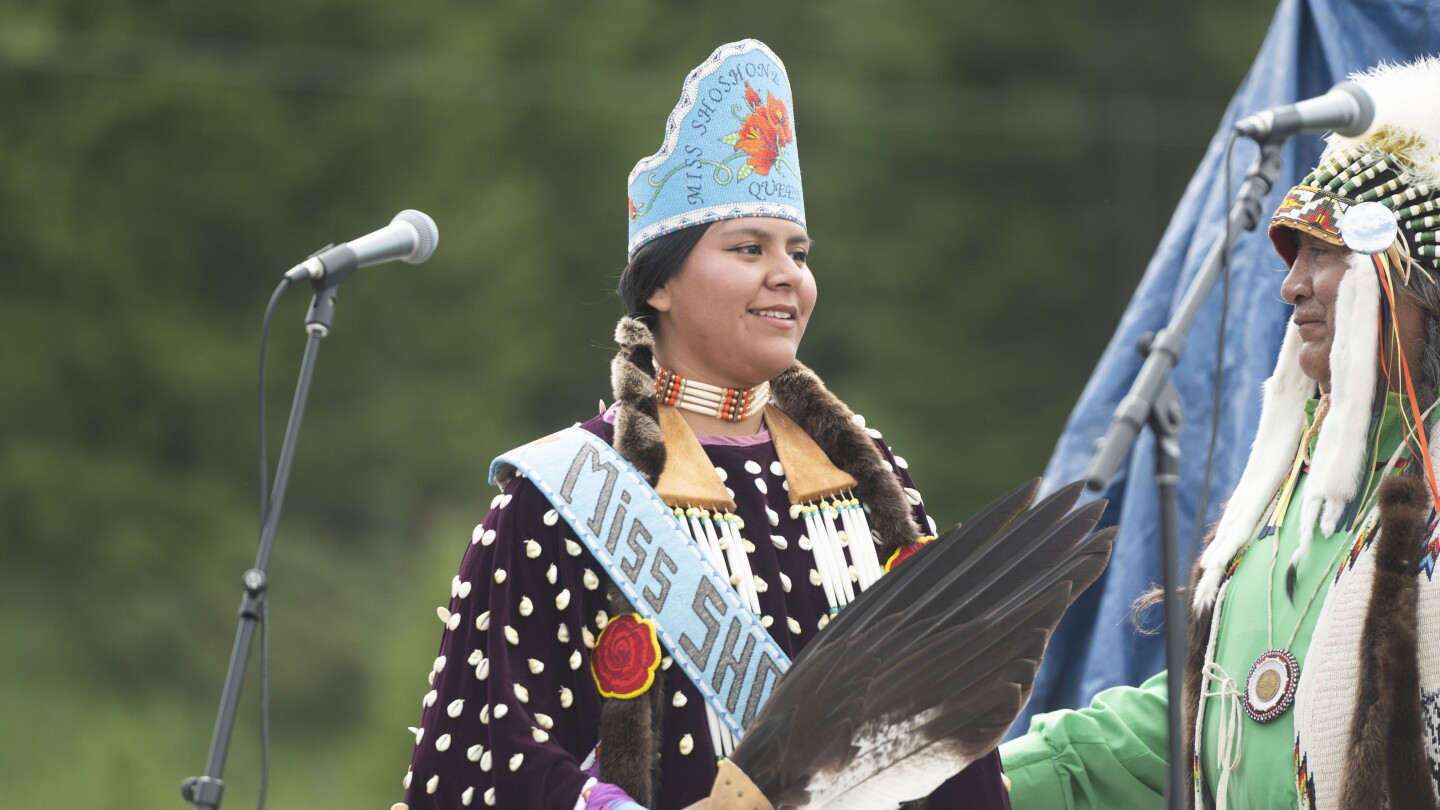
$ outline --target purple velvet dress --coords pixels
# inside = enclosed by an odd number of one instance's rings
[[[597,615],[606,610],[604,572],[563,521],[546,516],[552,507],[529,480],[517,476],[496,499],[466,550],[451,589],[447,622],[433,670],[406,785],[405,801],[410,808],[502,807],[565,810],[585,807],[579,795],[591,775],[581,768],[596,746],[601,702],[589,665],[589,646],[599,634]],[[765,586],[758,592],[762,616],[771,616],[770,633],[791,658],[815,636],[828,607],[822,587],[812,584],[813,554],[798,547],[804,521],[791,519],[783,471],[767,432],[748,437],[701,438],[702,446],[736,500],[746,537],[755,546],[749,564]],[[702,697],[677,667],[669,669],[663,681],[665,703],[658,810],[685,807],[708,796],[717,769]],[[945,784],[930,800],[930,808],[1009,808],[997,754],[992,753]],[[881,452],[909,494],[917,520],[929,533],[935,531],[902,461],[871,431]],[[612,442],[613,425],[600,415],[582,426]]]

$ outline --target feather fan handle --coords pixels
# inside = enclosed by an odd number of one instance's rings
[[[730,758],[720,761],[719,769],[709,800],[709,810],[776,810],[768,798]]]

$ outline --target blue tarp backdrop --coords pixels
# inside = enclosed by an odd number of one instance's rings
[[[1126,394],[1143,361],[1135,349],[1140,334],[1166,326],[1213,243],[1220,236],[1229,205],[1223,163],[1228,134],[1239,116],[1322,94],[1352,73],[1384,61],[1406,61],[1417,55],[1440,53],[1440,2],[1422,0],[1281,0],[1261,50],[1230,104],[1098,366],[1071,415],[1046,471],[1047,488],[1083,477],[1095,440],[1106,432],[1117,403]],[[1029,706],[1011,731],[1023,733],[1033,712],[1085,705],[1096,692],[1110,686],[1137,683],[1163,668],[1163,637],[1137,634],[1130,613],[1135,598],[1161,580],[1152,438],[1145,432],[1103,496],[1111,501],[1103,522],[1122,526],[1109,568],[1097,585],[1071,608],[1052,640]],[[1223,354],[1223,392],[1210,495],[1203,507],[1206,526],[1217,519],[1219,503],[1228,498],[1243,467],[1258,423],[1261,384],[1273,369],[1289,310],[1278,295],[1285,266],[1271,248],[1264,225],[1242,236],[1232,257],[1229,310]],[[1222,285],[1217,284],[1192,330],[1172,380],[1185,405],[1179,508],[1182,546],[1192,540],[1211,430]],[[1286,144],[1283,170],[1263,209],[1265,221],[1287,191],[1317,161],[1323,144],[1318,136],[1301,136]],[[1243,140],[1234,149],[1230,170],[1232,195],[1259,149]]]

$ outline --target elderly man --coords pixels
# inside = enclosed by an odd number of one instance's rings
[[[1440,227],[1440,61],[1427,58],[1408,65],[1381,67],[1355,78],[1375,97],[1380,120],[1372,134],[1355,139],[1332,137],[1316,169],[1290,191],[1271,221],[1270,237],[1290,270],[1279,291],[1293,309],[1275,372],[1266,383],[1259,429],[1247,467],[1197,568],[1186,679],[1186,737],[1193,755],[1196,807],[1436,807],[1436,781],[1440,774],[1440,583],[1432,580],[1440,547],[1436,516],[1437,489],[1430,430],[1440,377],[1440,281],[1436,250]],[[1016,809],[1157,807],[1166,780],[1165,673],[1138,687],[1108,690],[1087,708],[1036,717],[1029,734],[1001,749]]]

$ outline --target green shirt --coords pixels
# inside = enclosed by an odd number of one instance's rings
[[[1167,677],[1162,671],[1138,687],[1116,687],[1099,693],[1088,707],[1033,716],[1028,734],[1000,746],[1004,774],[1012,781],[1010,800],[1014,810],[1113,810],[1162,807],[1167,770]]]
[[[1167,774],[1167,681],[1163,672],[1138,687],[1119,687],[1101,692],[1087,709],[1054,712],[1032,718],[1029,733],[1000,747],[1005,770],[1012,783],[1011,801],[1016,810],[1031,808],[1150,808],[1161,806]],[[1294,603],[1285,596],[1285,569],[1299,542],[1300,506],[1307,476],[1301,474],[1278,532],[1260,538],[1245,552],[1227,587],[1215,640],[1215,661],[1242,691],[1254,660],[1272,646],[1285,648],[1295,655],[1303,674],[1304,657],[1336,566],[1345,556],[1351,536],[1348,520],[1332,537],[1317,537],[1298,567]],[[1228,781],[1229,804],[1233,807],[1295,807],[1293,707],[1265,725],[1242,715],[1241,756]],[[1382,467],[1401,443],[1400,397],[1390,393],[1368,445]],[[1206,781],[1213,791],[1219,776],[1218,749],[1221,698],[1209,698],[1206,707],[1200,760]],[[1359,502],[1366,504],[1379,482],[1379,472],[1367,477]],[[1353,528],[1364,526],[1363,511],[1354,521]],[[1313,413],[1314,400],[1307,409],[1307,422]],[[1267,603],[1274,613],[1267,622]]]

